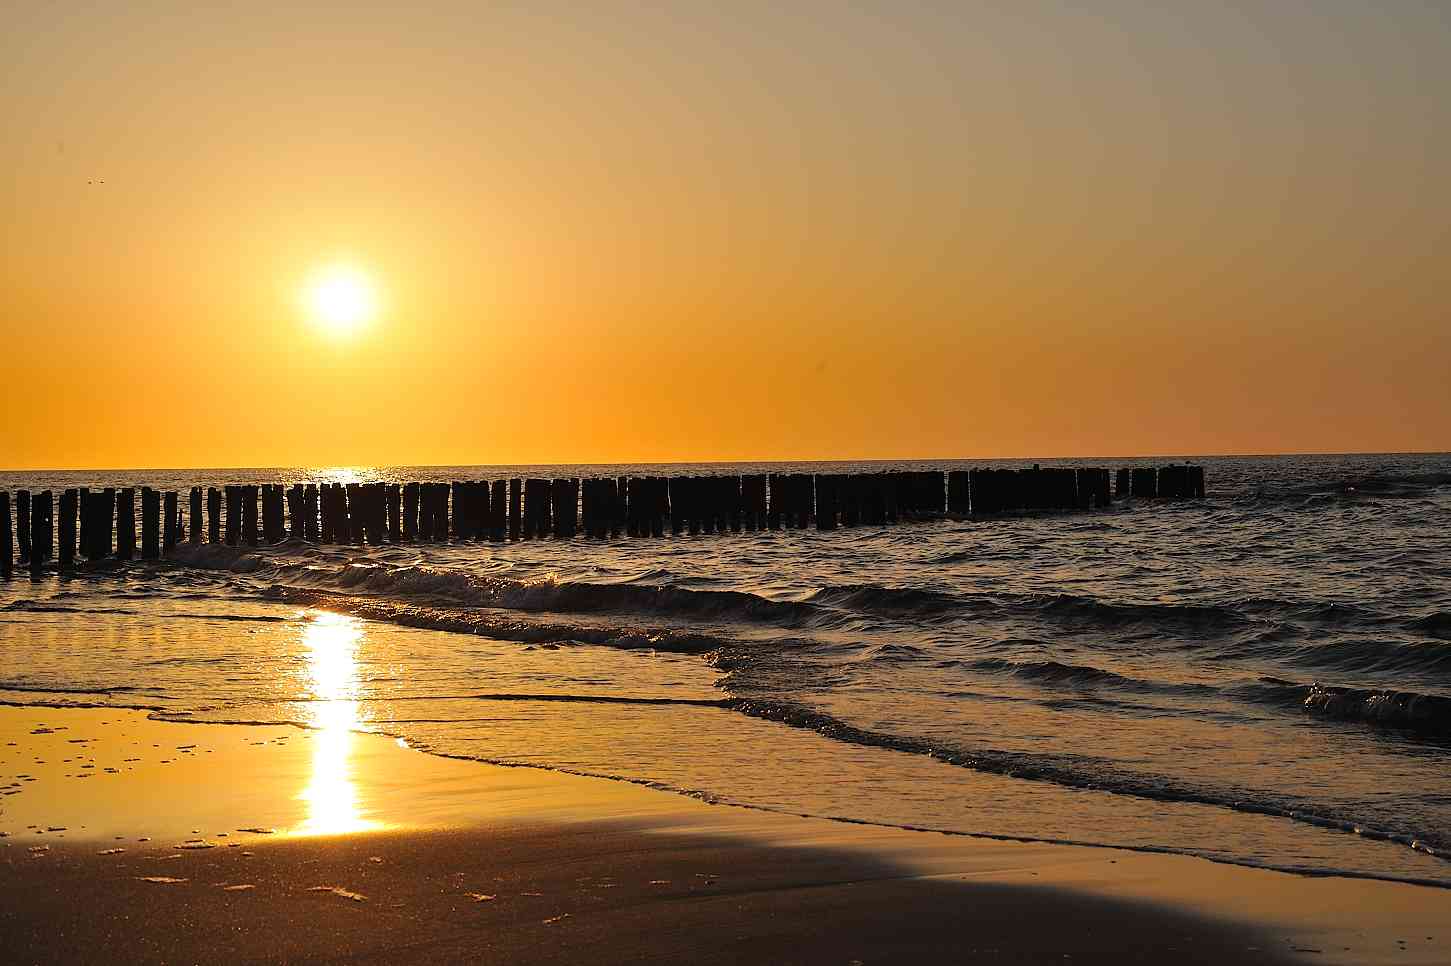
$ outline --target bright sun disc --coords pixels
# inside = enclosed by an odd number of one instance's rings
[[[348,333],[372,320],[376,313],[377,302],[373,284],[367,275],[354,268],[343,266],[333,266],[318,272],[307,286],[305,301],[310,319],[316,324],[336,334]]]

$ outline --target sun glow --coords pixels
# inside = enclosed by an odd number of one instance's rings
[[[373,320],[377,313],[378,303],[376,288],[371,278],[363,271],[351,265],[337,264],[320,269],[311,276],[305,288],[304,303],[309,320],[315,325],[335,335],[350,334]]]

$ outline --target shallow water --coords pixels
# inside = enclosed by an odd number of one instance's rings
[[[278,722],[384,731],[435,753],[550,767],[647,783],[724,802],[885,824],[1184,851],[1248,864],[1451,883],[1451,464],[1451,456],[1207,458],[1208,500],[1122,504],[1111,511],[1055,517],[678,538],[382,547],[187,548],[163,565],[105,564],[95,573],[0,583],[0,701],[124,705],[191,720]],[[316,471],[287,470],[0,474],[0,489],[142,484],[163,487],[323,478]],[[409,480],[649,473],[653,468],[364,468],[360,478]],[[655,467],[662,473],[751,472],[756,465]],[[886,463],[868,469],[971,465]],[[808,472],[819,463],[768,468]]]

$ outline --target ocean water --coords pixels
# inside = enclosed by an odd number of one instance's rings
[[[0,702],[135,707],[172,719],[384,731],[430,753],[605,776],[728,804],[911,828],[1185,852],[1223,861],[1315,873],[1385,877],[1451,886],[1451,455],[1386,455],[1206,458],[1208,499],[1182,502],[1136,501],[1089,514],[734,535],[359,548],[289,543],[270,548],[185,547],[161,565],[109,562],[72,577],[0,582]],[[298,469],[0,474],[0,489],[139,484],[179,490],[194,484],[334,479],[439,480],[542,476],[1016,466],[1015,461],[931,463]],[[1060,461],[1117,467],[1138,460]]]

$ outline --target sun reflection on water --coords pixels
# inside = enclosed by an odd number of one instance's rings
[[[321,611],[310,613],[302,641],[307,662],[305,674],[309,692],[314,746],[311,781],[298,797],[307,804],[307,818],[293,833],[300,835],[334,835],[380,828],[380,823],[366,819],[358,804],[357,791],[352,778],[352,749],[360,722],[358,695],[357,651],[363,632],[358,618]]]

